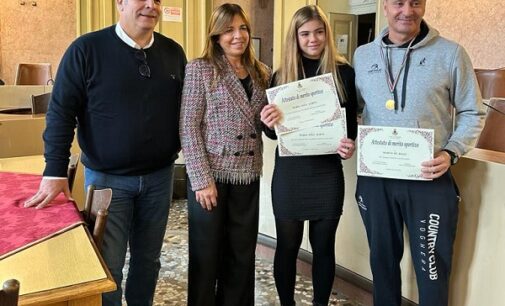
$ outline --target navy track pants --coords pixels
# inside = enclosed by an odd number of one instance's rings
[[[403,229],[405,224],[408,231],[412,256],[419,292],[419,306],[448,306],[448,291],[454,240],[457,226],[458,214],[459,193],[456,185],[449,171],[441,177],[432,181],[416,181],[378,178],[359,176],[357,185],[356,198],[366,230],[370,249],[370,261],[373,277],[373,288],[374,306],[401,306],[401,278],[400,263],[404,249]]]

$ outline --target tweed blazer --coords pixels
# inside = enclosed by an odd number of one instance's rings
[[[200,190],[209,186],[212,181],[225,183],[242,184],[248,184],[258,179],[261,174],[262,164],[262,148],[260,112],[267,102],[265,89],[252,80],[252,95],[250,101],[242,84],[234,72],[229,62],[225,59],[226,66],[214,81],[214,67],[204,59],[197,59],[187,64],[183,90],[180,125],[180,133],[182,148],[186,164],[186,168],[193,191]]]

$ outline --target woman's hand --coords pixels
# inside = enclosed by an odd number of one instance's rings
[[[216,186],[214,180],[209,186],[203,189],[199,190],[195,192],[196,201],[199,202],[203,209],[210,211],[215,207],[217,206],[217,199],[218,195]]]
[[[280,111],[276,106],[272,104],[267,104],[262,110],[260,114],[261,121],[265,124],[268,128],[273,129],[274,127],[278,122],[281,118],[282,115]]]
[[[351,139],[347,138],[343,138],[340,142],[337,152],[341,157],[343,160],[350,158],[353,154],[355,150],[355,142]]]

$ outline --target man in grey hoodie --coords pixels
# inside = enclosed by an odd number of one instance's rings
[[[433,179],[429,181],[403,180],[358,176],[356,196],[367,234],[371,253],[370,260],[374,284],[374,306],[401,306],[401,278],[400,263],[403,253],[403,227],[405,222],[409,233],[412,255],[419,291],[419,302],[421,306],[444,306],[448,304],[448,287],[454,240],[457,226],[459,193],[450,171],[450,166],[456,163],[459,157],[470,149],[480,132],[483,122],[482,102],[471,62],[465,50],[459,45],[442,37],[423,20],[427,0],[384,0],[383,7],[389,26],[372,42],[357,49],[354,57],[357,91],[364,125],[418,128],[430,128],[435,130],[434,150],[435,157],[422,163],[423,178]],[[453,120],[451,114],[453,107],[455,111],[456,127],[453,132]]]

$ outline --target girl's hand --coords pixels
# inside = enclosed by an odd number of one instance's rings
[[[282,115],[280,111],[276,106],[272,104],[267,104],[262,110],[260,114],[260,118],[261,120],[268,128],[273,129],[276,124],[278,123],[281,118]]]
[[[350,158],[353,154],[355,150],[355,142],[351,139],[347,138],[343,138],[340,142],[337,152],[341,157],[343,160]]]

